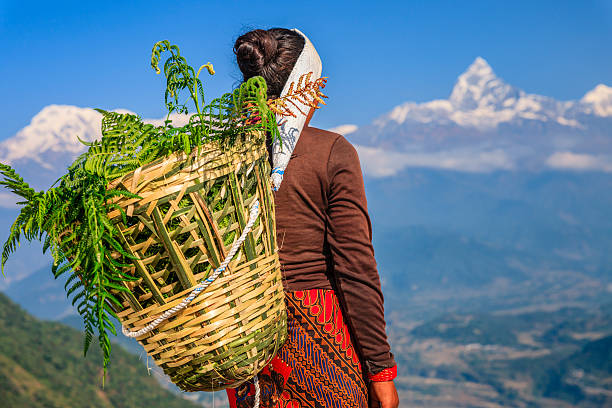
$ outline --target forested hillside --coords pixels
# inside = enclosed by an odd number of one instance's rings
[[[197,406],[192,403],[172,394],[160,386],[153,376],[148,375],[146,367],[138,357],[123,350],[118,345],[114,345],[111,365],[102,389],[102,361],[97,345],[93,344],[86,358],[83,358],[83,334],[63,324],[41,321],[24,312],[19,306],[0,293],[0,391],[2,407],[21,408],[80,407],[95,408],[145,407],[184,408]]]

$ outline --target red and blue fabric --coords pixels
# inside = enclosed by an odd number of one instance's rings
[[[367,390],[358,356],[351,340],[348,327],[345,323],[338,300],[333,290],[321,289],[309,289],[309,290],[286,292],[288,320],[288,335],[287,340],[270,363],[258,375],[260,390],[260,408],[317,408],[322,407],[339,408],[348,407],[363,408],[367,407]],[[227,392],[231,408],[252,408],[255,392],[252,381]]]

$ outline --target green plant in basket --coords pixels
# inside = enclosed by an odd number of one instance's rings
[[[292,94],[282,100],[268,101],[266,84],[262,77],[250,78],[233,91],[205,104],[203,85],[200,76],[204,69],[211,75],[215,73],[210,63],[201,66],[197,71],[187,64],[178,47],[166,41],[160,41],[153,46],[151,64],[158,74],[161,54],[168,53],[163,69],[166,80],[165,103],[168,110],[168,116],[163,126],[154,126],[143,122],[137,115],[123,114],[97,109],[102,115],[102,139],[91,142],[80,141],[88,148],[47,191],[35,191],[8,165],[0,163],[1,184],[22,198],[20,212],[10,229],[10,233],[2,252],[2,272],[10,254],[15,251],[21,239],[43,241],[43,252],[50,251],[54,259],[52,271],[56,278],[63,274],[69,274],[65,289],[83,319],[85,327],[84,350],[85,355],[96,332],[103,355],[104,373],[110,361],[111,347],[109,333],[117,334],[111,319],[123,305],[117,294],[131,294],[130,283],[140,278],[126,271],[137,258],[122,245],[120,232],[115,220],[111,221],[108,214],[119,211],[121,223],[127,226],[129,214],[115,202],[117,197],[139,199],[138,195],[112,182],[146,165],[178,152],[197,158],[204,144],[216,141],[220,146],[230,147],[247,134],[256,134],[263,139],[268,133],[273,139],[279,137],[275,114],[290,115],[292,99],[311,102],[312,107],[324,97],[319,88],[324,87],[324,79],[300,82]],[[185,126],[175,127],[169,119],[172,112],[188,114],[187,102],[180,99],[185,92],[196,107]]]

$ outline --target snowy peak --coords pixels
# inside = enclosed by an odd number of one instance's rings
[[[586,115],[612,116],[612,88],[600,85],[584,97],[582,101],[558,101],[553,98],[529,93],[508,84],[498,77],[484,58],[478,56],[463,74],[459,76],[449,98],[421,103],[406,102],[375,120],[374,125],[381,129],[389,125],[393,127],[398,125],[409,126],[420,124],[450,126],[475,129],[482,131],[491,131],[497,129],[500,124],[512,124],[519,125],[525,121],[534,121],[572,128],[583,128],[582,118]]]
[[[78,141],[77,136],[84,140],[90,141],[100,137],[100,131],[101,115],[92,109],[65,105],[50,105],[45,107],[33,117],[30,124],[18,132],[15,136],[0,143],[0,160],[5,163],[12,164],[17,161],[31,159],[46,169],[52,169],[54,163],[45,157],[48,154],[76,155],[84,150],[84,145]]]
[[[85,146],[77,138],[87,141],[92,141],[101,138],[101,123],[102,115],[93,109],[67,105],[50,105],[45,107],[33,117],[30,124],[22,129],[14,136],[0,143],[0,162],[13,165],[17,162],[32,160],[47,170],[62,169],[68,164],[79,154],[85,150]],[[188,115],[172,114],[170,118],[175,126],[184,125],[188,120]],[[160,119],[143,119],[144,122],[162,126],[165,118]],[[123,109],[114,109],[115,112],[133,114],[133,112]]]
[[[603,84],[599,84],[592,90],[585,94],[581,101],[584,105],[590,108],[592,113],[598,116],[606,117],[607,116],[612,116],[612,88]]]
[[[377,177],[392,175],[407,167],[430,167],[472,172],[516,169],[534,171],[549,169],[568,171],[599,171],[612,173],[612,146],[609,135],[612,124],[612,87],[600,84],[579,100],[561,101],[551,97],[528,93],[507,83],[497,76],[485,59],[478,57],[457,79],[449,98],[420,102],[405,102],[377,118],[371,126],[362,126],[350,134],[350,139],[359,146],[359,153],[366,172]]]
[[[495,75],[492,68],[484,58],[478,56],[468,68],[463,75],[474,75],[483,77],[487,76],[491,77],[495,77]]]
[[[459,76],[449,99],[450,102],[455,109],[464,110],[472,110],[484,107],[494,107],[501,108],[506,100],[511,99],[516,99],[520,97],[520,91],[506,83],[496,76],[490,65],[482,57],[477,57],[464,73]]]

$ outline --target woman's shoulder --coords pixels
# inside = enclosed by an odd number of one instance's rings
[[[305,132],[304,144],[300,147],[309,154],[314,154],[322,165],[329,179],[333,179],[335,174],[339,172],[361,174],[361,166],[357,150],[343,135],[332,131],[310,127],[306,127]]]
[[[356,151],[354,147],[342,134],[332,131],[308,126],[304,128],[300,137],[305,139],[304,147],[309,151],[318,150],[318,153],[327,153],[326,157],[333,158],[330,156],[339,154],[344,155],[348,153],[356,155]]]
[[[303,127],[302,135],[309,137],[307,138],[312,138],[316,139],[321,142],[334,144],[335,140],[341,137],[344,138],[341,134],[328,130],[318,128],[309,126]]]

